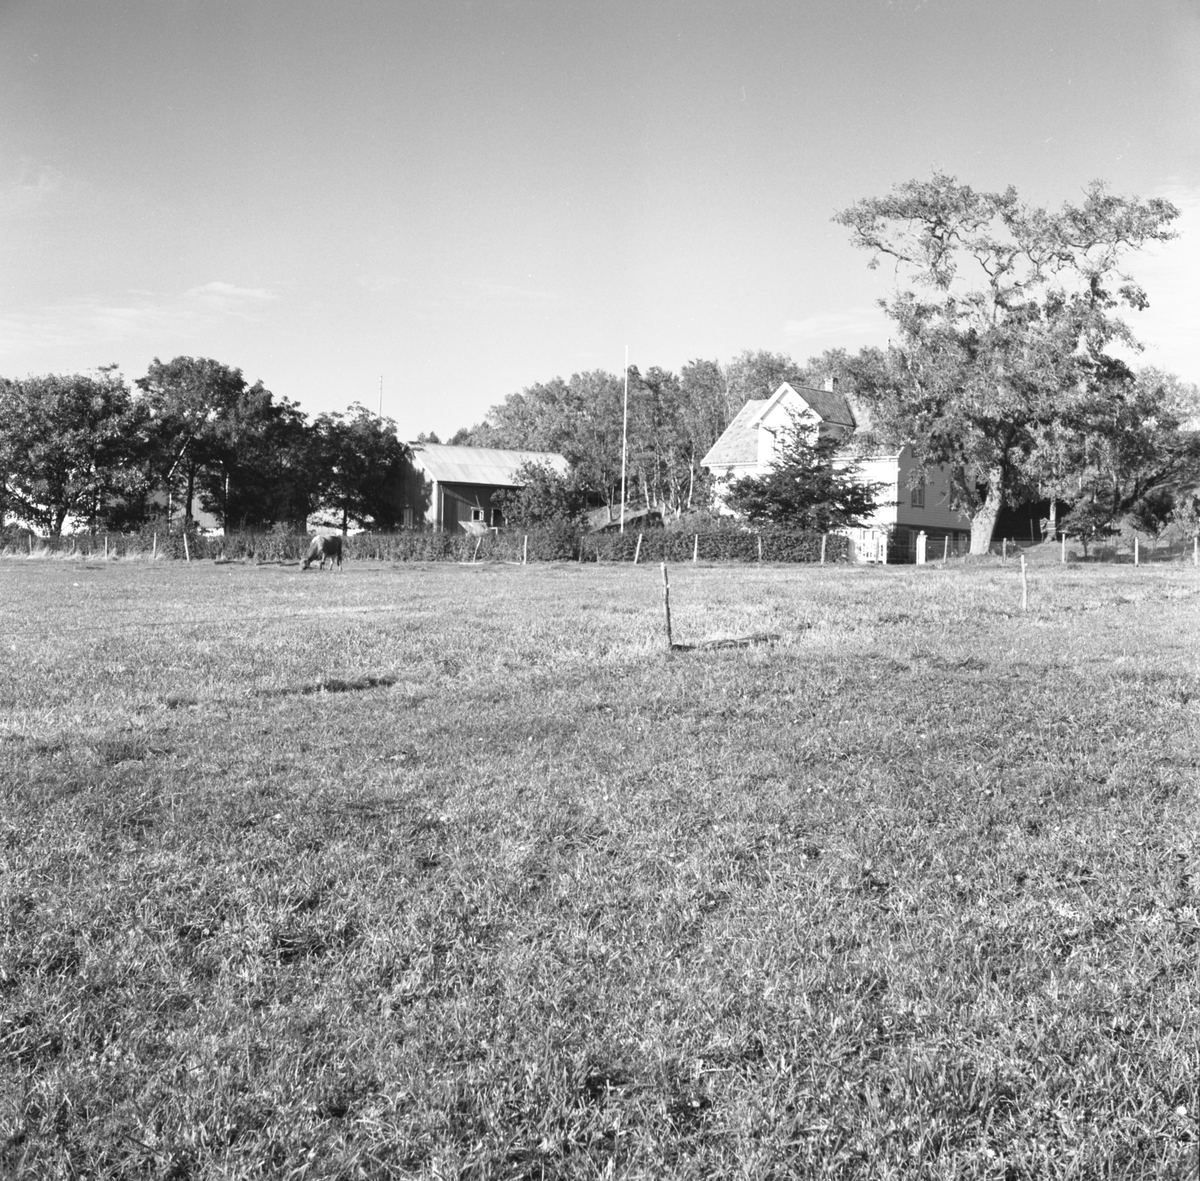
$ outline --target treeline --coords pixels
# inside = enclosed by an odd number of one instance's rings
[[[154,520],[177,517],[190,527],[195,502],[228,529],[266,529],[283,524],[301,531],[310,515],[324,513],[332,524],[395,529],[403,522],[403,474],[409,450],[397,438],[395,424],[353,404],[346,413],[321,414],[310,422],[294,401],[276,397],[259,382],[248,384],[240,370],[208,359],[178,357],[167,363],[157,360],[130,387],[112,365],[90,374],[52,375],[0,381],[0,526],[14,516],[49,536],[59,536],[69,519],[92,531],[129,531]]]
[[[748,399],[770,397],[783,381],[817,387],[844,369],[846,353],[833,351],[802,365],[787,355],[748,350],[731,362],[692,360],[676,373],[658,367],[629,369],[626,462],[627,499],[674,516],[710,505],[712,477],[699,463]],[[553,451],[562,454],[570,464],[574,485],[584,494],[611,506],[620,503],[623,431],[626,402],[626,376],[597,370],[535,384],[495,405],[480,424],[460,430],[447,441],[453,444]]]

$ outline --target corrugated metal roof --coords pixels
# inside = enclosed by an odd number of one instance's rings
[[[567,472],[568,463],[561,454],[552,452],[459,446],[444,444],[419,443],[411,445],[416,463],[428,477],[439,482],[520,487],[516,472],[527,463],[546,464],[563,474]]]
[[[767,404],[768,399],[752,399],[745,404],[701,461],[702,466],[716,468],[756,464],[758,459],[758,427],[748,425],[758,411]]]

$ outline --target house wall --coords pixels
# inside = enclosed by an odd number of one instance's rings
[[[969,530],[969,519],[959,511],[951,509],[949,501],[950,484],[947,470],[939,465],[929,471],[923,491],[923,504],[914,504],[910,478],[917,466],[910,448],[906,446],[898,454],[869,457],[861,463],[861,477],[865,483],[883,483],[885,487],[880,494],[881,506],[865,524],[872,527],[902,527],[941,533]]]

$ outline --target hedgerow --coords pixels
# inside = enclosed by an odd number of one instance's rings
[[[505,529],[476,536],[460,533],[413,530],[391,533],[363,533],[345,537],[346,559],[394,562],[429,561],[566,561],[611,562],[651,561],[685,562],[695,558],[708,562],[820,562],[824,537],[824,562],[841,562],[849,560],[849,540],[842,535],[792,531],[773,527],[749,530],[720,523],[693,530],[660,527],[639,531],[592,533],[568,522],[554,522],[521,529]],[[189,531],[185,547],[184,533],[148,530],[129,534],[84,534],[33,540],[35,551],[66,556],[125,558],[156,556],[163,559],[293,562],[301,560],[311,539],[306,535],[281,532],[240,532],[214,536]],[[19,554],[23,546],[8,547]]]

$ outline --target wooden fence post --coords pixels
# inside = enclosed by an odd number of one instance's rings
[[[698,564],[698,547],[699,537],[697,533],[694,538],[693,565]],[[664,572],[665,570],[665,564],[664,566]]]
[[[821,537],[820,556],[820,564],[825,564],[826,558],[827,533],[823,533]]]
[[[1061,537],[1061,555],[1060,562],[1066,564],[1066,551],[1067,537],[1065,529]]]
[[[763,559],[763,549],[761,532],[757,536],[758,563],[761,563]]]
[[[152,558],[157,558],[157,532],[155,532],[153,536],[152,554]]]
[[[522,564],[527,566],[528,556],[528,536],[524,534],[523,543],[523,553]]]
[[[1007,537],[1002,540],[1002,562],[1005,563],[1007,562]]]
[[[669,596],[669,582],[667,570],[667,565],[664,560],[661,564],[663,583],[663,598],[665,614],[667,639],[669,649],[673,647]]]
[[[943,561],[944,563],[948,561],[949,553],[949,534],[947,533],[944,539],[944,546]]]
[[[642,546],[643,538],[643,533],[639,532],[635,548],[635,553],[633,561],[635,565],[638,564],[640,556],[640,550]]]
[[[1026,611],[1028,603],[1027,588],[1027,582],[1026,559],[1024,553],[1021,556],[1021,574],[1022,596],[1022,611]]]
[[[1135,567],[1140,566],[1140,552],[1139,539],[1135,534],[1134,541],[1134,563]]]
[[[190,563],[190,552],[186,527],[183,532],[183,538],[185,554],[185,561]]]

